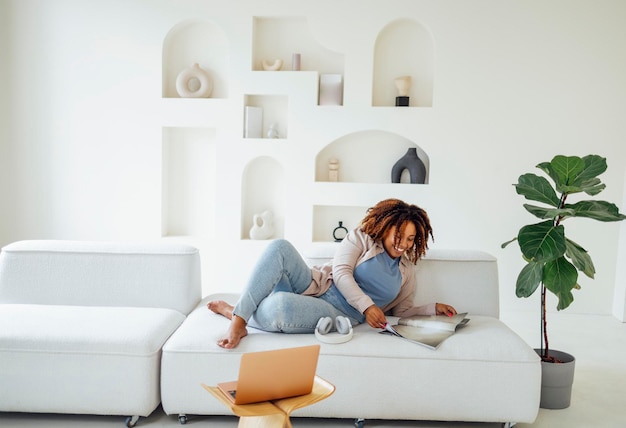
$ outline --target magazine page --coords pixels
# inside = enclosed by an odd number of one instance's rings
[[[453,316],[439,315],[430,315],[416,316],[405,318],[401,318],[398,322],[399,325],[418,327],[423,327],[454,332],[459,324],[463,324],[467,322],[466,320],[467,312],[463,313],[460,313]]]
[[[455,333],[456,329],[461,327],[468,323],[470,318],[466,318],[467,313],[462,313],[451,317],[445,316],[419,316],[408,318],[400,319],[397,325],[386,324],[380,333],[390,334],[401,338],[427,347],[431,349],[435,349],[446,339]],[[407,325],[406,322],[411,322],[411,325]]]
[[[427,328],[423,327],[417,327],[401,325],[397,325],[393,327],[401,337],[419,344],[423,345],[432,349],[436,349],[443,341],[452,335],[454,331]]]

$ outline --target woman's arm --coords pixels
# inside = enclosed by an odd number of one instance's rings
[[[346,236],[339,245],[335,254],[333,261],[333,280],[335,285],[350,305],[363,313],[366,309],[374,304],[373,300],[367,295],[361,289],[354,278],[354,270],[359,263],[363,261],[369,251],[374,244],[370,237],[356,229]]]

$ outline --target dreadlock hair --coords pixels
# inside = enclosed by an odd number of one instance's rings
[[[394,226],[396,227],[395,243],[398,245],[407,222],[411,222],[415,225],[416,231],[416,237],[412,248],[407,249],[406,253],[410,261],[414,264],[423,256],[428,248],[428,241],[429,235],[434,241],[433,231],[427,213],[422,209],[415,205],[409,204],[398,199],[386,199],[378,203],[373,207],[369,208],[366,215],[360,224],[360,228],[363,232],[368,234],[374,241],[379,242],[383,241],[389,230]]]

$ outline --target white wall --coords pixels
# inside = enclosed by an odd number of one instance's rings
[[[626,225],[623,221],[620,225],[619,238],[618,261],[616,269],[615,291],[614,293],[613,312],[614,316],[623,322],[626,322],[626,263],[622,262],[626,259]],[[624,196],[622,202],[622,206],[626,206],[626,172],[624,178]]]
[[[609,186],[600,198],[620,203],[624,196],[626,91],[625,2],[618,0],[582,1],[557,0],[395,1],[358,0],[303,2],[243,0],[231,3],[206,0],[166,1],[0,0],[0,12],[11,23],[9,36],[1,31],[2,74],[11,76],[9,98],[0,106],[8,131],[0,132],[0,168],[11,173],[13,186],[2,185],[1,243],[28,238],[109,239],[160,238],[163,227],[163,132],[172,111],[161,104],[163,43],[170,30],[187,19],[207,19],[220,25],[230,43],[229,98],[222,103],[228,115],[223,129],[215,129],[217,175],[214,208],[218,245],[203,243],[203,255],[219,257],[204,269],[204,278],[218,276],[209,289],[240,288],[246,268],[234,270],[241,250],[257,251],[255,243],[240,244],[241,178],[246,159],[235,140],[241,118],[237,102],[262,78],[249,73],[252,16],[306,16],[313,33],[326,48],[346,54],[345,104],[339,115],[313,109],[306,120],[293,123],[284,150],[274,153],[291,179],[286,217],[310,217],[307,182],[297,175],[300,160],[314,157],[326,145],[344,135],[372,128],[408,137],[428,153],[431,167],[428,189],[423,200],[433,222],[437,247],[481,248],[499,257],[502,310],[536,310],[538,299],[515,299],[512,285],[522,264],[516,248],[500,249],[500,243],[514,236],[521,225],[534,221],[511,186],[520,174],[534,171],[534,165],[558,154],[597,154],[608,157],[609,169],[602,178]],[[417,20],[432,33],[435,53],[433,107],[414,116],[396,116],[370,108],[373,49],[377,35],[388,23],[402,17]],[[599,271],[594,281],[583,279],[570,312],[611,314],[615,292],[619,225],[571,220],[571,237],[589,250]],[[307,233],[286,223],[285,235],[305,245]],[[15,206],[15,217],[7,208]]]
[[[9,144],[10,136],[10,110],[9,93],[11,81],[7,59],[9,58],[9,44],[11,28],[10,23],[10,8],[8,3],[0,1],[0,58],[4,59],[0,63],[0,201],[0,242],[6,242],[9,227],[14,221],[14,208],[10,202],[14,200],[12,196],[12,172],[10,159],[11,153]]]

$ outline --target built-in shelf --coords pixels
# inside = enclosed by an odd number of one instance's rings
[[[321,73],[335,73],[344,74],[344,54],[331,51],[323,46],[312,36],[306,17],[289,16],[285,17],[254,17],[253,41],[252,70],[263,71],[262,60],[270,62],[278,59],[283,61],[282,70],[292,70],[292,62],[293,54],[300,54],[300,71],[317,71]]]
[[[222,27],[210,20],[193,19],[182,21],[168,32],[163,41],[162,81],[159,124],[162,128],[162,236],[172,239],[186,239],[203,248],[212,248],[213,239],[230,237],[245,250],[255,254],[263,249],[267,240],[254,240],[250,235],[255,215],[271,211],[272,238],[284,238],[317,244],[334,241],[333,232],[340,222],[349,230],[357,226],[369,207],[383,199],[394,197],[427,206],[430,192],[430,159],[421,142],[392,131],[377,128],[406,130],[409,122],[415,135],[433,114],[434,48],[432,34],[420,23],[406,18],[392,21],[374,36],[372,80],[364,81],[361,69],[346,69],[346,57],[353,52],[335,52],[322,45],[311,30],[306,18],[297,16],[258,16],[238,29],[251,35],[249,46],[232,45]],[[213,92],[209,98],[181,98],[176,89],[176,79],[180,72],[195,63],[209,71],[213,82]],[[411,148],[415,148],[426,169],[426,184],[409,184],[408,174],[403,173],[401,183],[392,183],[391,172],[394,164]],[[403,75],[411,76],[410,107],[394,107],[397,94],[394,79]],[[320,82],[330,75],[334,76],[340,96],[328,104],[320,103]],[[252,138],[248,134],[248,106],[261,110],[258,132]],[[222,224],[216,225],[216,213],[227,197],[227,206],[237,207],[229,218],[222,216]],[[281,70],[263,70],[262,61],[282,60]],[[330,159],[338,160],[337,180],[329,176]],[[300,70],[292,70],[293,53],[300,54]],[[246,56],[231,58],[230,46],[237,46],[237,53]],[[340,129],[347,133],[337,137],[333,132]],[[371,121],[362,121],[363,114],[370,115]],[[277,135],[270,135],[272,125]],[[363,122],[372,128],[362,129]]]
[[[368,207],[366,206],[329,206],[317,205],[313,207],[313,229],[312,234],[314,242],[334,242],[333,231],[338,227],[339,221],[348,231],[357,227],[365,215]]]
[[[319,182],[329,182],[329,164],[331,160],[338,160],[338,182],[349,183],[391,183],[391,170],[396,161],[406,153],[409,148],[416,148],[419,157],[426,166],[426,183],[428,183],[428,174],[430,167],[430,162],[428,156],[418,145],[406,138],[393,133],[377,130],[370,130],[356,132],[342,137],[330,143],[319,152],[316,158],[316,175],[315,180]],[[408,179],[404,173],[401,182],[408,183]],[[364,156],[359,154],[376,154],[373,156]]]
[[[273,232],[270,238],[277,238],[284,237],[285,205],[285,172],[281,164],[273,158],[268,156],[262,156],[254,159],[248,163],[243,173],[241,194],[242,200],[241,239],[250,239],[250,231],[253,226],[254,216],[267,211],[271,212],[273,219]]]
[[[208,239],[214,235],[216,184],[216,154],[216,130],[211,128],[182,128],[164,127],[162,133],[162,236],[190,236],[198,238]]]
[[[432,107],[433,101],[434,71],[434,45],[432,35],[423,25],[415,21],[407,19],[400,19],[389,24],[380,32],[377,38],[374,50],[372,106],[395,106],[395,100],[398,92],[394,82],[397,77],[410,76],[412,82],[408,93],[409,97],[409,107]]]
[[[228,81],[230,56],[228,39],[222,29],[212,22],[203,20],[188,20],[180,23],[170,30],[163,43],[162,64],[162,98],[176,98],[180,97],[176,89],[176,79],[181,72],[196,63],[209,73],[213,88],[210,98],[228,98]]]
[[[288,135],[288,97],[284,95],[255,95],[249,94],[244,96],[244,122],[243,126],[245,138],[255,138],[286,139]],[[251,107],[252,109],[246,108]]]

